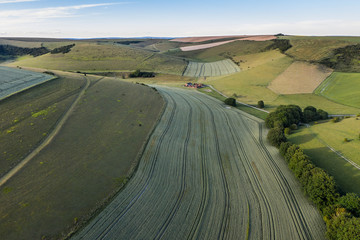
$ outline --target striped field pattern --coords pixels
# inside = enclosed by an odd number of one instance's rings
[[[240,71],[240,68],[233,62],[229,59],[208,63],[200,62],[196,62],[190,61],[185,70],[183,74],[183,76],[196,77],[208,77],[226,75],[238,72]]]
[[[45,74],[37,73],[24,70],[11,68],[0,66],[0,100],[5,98],[11,95],[29,88],[33,86],[38,85],[55,77],[50,75]]]
[[[268,145],[264,137],[266,132],[261,121],[236,109],[228,109],[218,101],[195,91],[176,89],[158,88],[168,104],[160,122],[155,129],[146,147],[137,171],[128,184],[106,208],[81,231],[73,239],[257,239],[324,239],[325,226],[317,209],[307,200],[285,162],[280,156],[277,149]]]

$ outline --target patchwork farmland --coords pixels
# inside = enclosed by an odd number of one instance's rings
[[[54,76],[50,75],[32,72],[24,70],[16,69],[0,66],[0,100],[20,91],[37,85],[54,78]]]
[[[202,94],[192,91],[158,88],[168,103],[161,120],[155,129],[142,157],[137,172],[128,184],[107,208],[103,211],[72,239],[227,239],[323,239],[325,227],[317,210],[308,201],[301,191],[297,183],[274,147],[270,147],[264,142],[265,131],[261,122],[246,114],[237,110],[225,108],[222,103]]]
[[[226,60],[219,61],[208,63],[200,62],[196,62],[190,61],[185,70],[183,74],[183,76],[196,77],[204,77],[217,76],[226,75],[238,72],[240,71],[240,69],[235,63],[228,59]]]

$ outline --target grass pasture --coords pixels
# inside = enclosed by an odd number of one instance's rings
[[[276,93],[281,94],[291,94],[312,93],[332,72],[332,70],[321,65],[312,64],[304,62],[295,62],[286,69],[286,70],[277,77],[269,84],[268,88]]]
[[[331,76],[322,83],[314,92],[319,95],[327,98],[338,103],[353,107],[360,108],[360,73],[346,73],[334,72]]]
[[[209,63],[197,62],[189,62],[188,67],[187,65],[186,69],[183,74],[184,76],[195,77],[203,77],[227,75],[241,71],[240,70],[240,69],[235,63],[228,59],[226,60],[218,61]]]
[[[332,50],[354,44],[360,43],[360,37],[318,37],[296,36],[285,36],[280,38],[289,39],[292,47],[285,53],[293,57],[297,60],[308,61],[319,61],[331,55]]]
[[[68,71],[84,71],[88,72],[109,71],[115,70],[122,71],[133,71],[137,69],[145,71],[152,71],[164,73],[178,74],[182,74],[186,66],[186,62],[182,59],[169,56],[127,46],[104,44],[99,45],[95,43],[81,43],[76,45],[68,54],[47,54],[37,57],[11,63],[11,65],[16,66],[34,67],[48,69],[52,69]]]
[[[358,164],[360,163],[359,150],[360,152],[360,142],[359,138],[360,128],[360,120],[356,120],[356,118],[348,118],[336,123],[326,122],[313,125],[309,128],[303,128],[288,136],[288,139],[292,142],[299,145],[303,149],[306,154],[310,156],[313,162],[318,166],[324,169],[332,175],[343,192],[355,192],[360,195],[360,171],[354,167],[328,148],[327,144],[338,151],[347,158]],[[350,142],[344,142],[344,138],[348,138]]]
[[[84,83],[84,78],[71,78],[60,76],[60,77],[27,90],[0,101],[0,176],[2,176],[18,163],[33,149],[41,142],[54,126],[63,113],[69,107],[75,96],[80,90]]]
[[[135,167],[137,155],[158,117],[163,105],[163,101],[159,94],[149,87],[131,84],[111,79],[103,79],[91,85],[73,113],[55,139],[17,174],[1,187],[0,200],[2,204],[0,211],[0,235],[6,239],[26,239],[57,238],[64,237],[75,226],[81,225],[99,207],[126,182],[129,175]]]

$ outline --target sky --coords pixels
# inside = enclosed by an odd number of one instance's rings
[[[66,38],[129,37],[170,37],[203,36],[274,34],[281,33],[293,35],[337,35],[360,36],[360,19],[359,14],[360,0],[304,0],[300,1],[284,0],[205,0],[126,0],[122,1],[112,0],[97,1],[93,0],[0,0],[0,37],[43,37]]]

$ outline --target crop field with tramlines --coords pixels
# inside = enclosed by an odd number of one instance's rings
[[[31,87],[37,85],[54,78],[54,76],[46,74],[37,73],[24,70],[5,67],[0,66],[0,100],[11,95],[15,93]]]
[[[149,140],[139,166],[137,172],[124,189],[116,197],[113,202],[81,231],[73,239],[238,239],[324,239],[324,226],[320,214],[308,201],[299,188],[297,183],[274,147],[270,147],[264,140],[265,132],[262,122],[238,110],[226,108],[221,102],[195,91],[168,89],[170,88],[158,88],[167,103],[164,114]]]
[[[202,77],[217,76],[226,75],[238,72],[240,71],[240,69],[235,63],[228,59],[226,60],[218,61],[209,63],[197,62],[190,61],[183,74],[183,76],[196,77]]]

